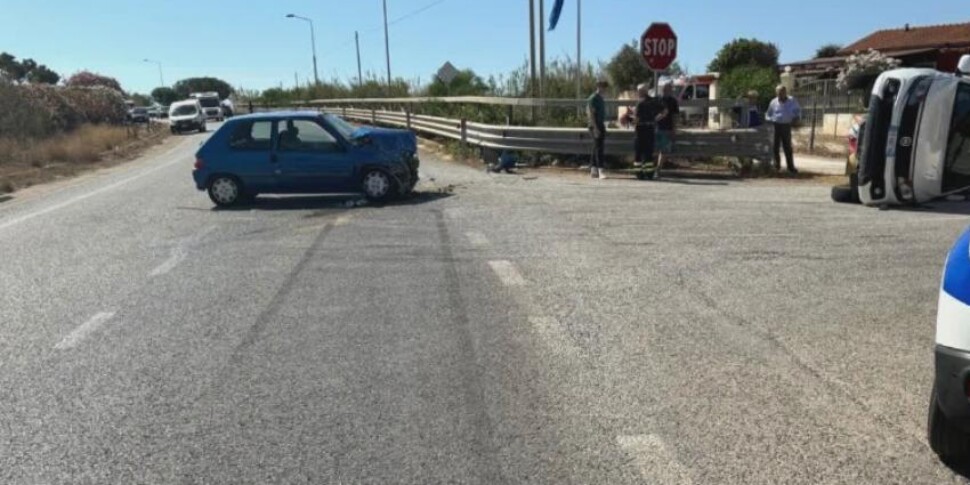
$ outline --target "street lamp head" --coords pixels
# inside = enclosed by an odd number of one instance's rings
[[[286,15],[286,18],[295,18],[296,16],[296,15],[291,13]]]

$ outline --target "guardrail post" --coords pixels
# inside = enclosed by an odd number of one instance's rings
[[[342,117],[346,119],[347,115],[347,108],[345,104],[342,108]]]
[[[411,111],[409,107],[405,108],[406,122],[406,126],[408,130],[411,130],[412,126],[411,125]]]
[[[512,105],[508,105],[507,108],[507,116],[506,125],[508,126],[512,125],[513,121],[514,112],[514,108]]]
[[[371,118],[372,124],[375,124],[376,126],[377,121],[376,114],[376,110],[377,109],[373,108],[371,110]]]
[[[460,140],[463,147],[467,145],[467,120],[463,117],[460,121]]]

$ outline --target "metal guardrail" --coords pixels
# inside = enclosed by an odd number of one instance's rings
[[[578,128],[531,127],[491,125],[461,120],[414,114],[408,110],[398,111],[352,108],[345,106],[324,106],[324,110],[340,115],[347,119],[373,124],[405,128],[416,132],[454,140],[472,146],[500,150],[530,151],[560,154],[589,154],[592,147],[592,137],[588,129]],[[713,157],[718,156],[766,159],[770,151],[769,129],[695,130],[679,130],[674,140],[674,155],[681,157]],[[620,155],[633,154],[634,132],[628,129],[615,129],[608,132],[606,148],[607,154]]]

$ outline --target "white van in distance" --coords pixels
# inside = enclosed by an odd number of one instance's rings
[[[199,92],[195,93],[191,93],[189,98],[197,99],[202,106],[205,117],[210,120],[220,121],[220,122],[224,120],[224,114],[222,108],[221,100],[217,92]]]
[[[169,117],[170,129],[173,134],[185,131],[197,131],[201,133],[206,131],[206,117],[203,112],[203,109],[198,99],[191,99],[172,103],[169,109]]]

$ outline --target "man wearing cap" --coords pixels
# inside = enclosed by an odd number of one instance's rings
[[[797,101],[793,98],[788,96],[786,87],[780,84],[776,89],[777,97],[771,101],[765,116],[766,120],[774,125],[774,141],[773,145],[774,157],[774,166],[776,170],[780,170],[781,157],[780,152],[782,147],[785,154],[788,172],[794,174],[798,173],[794,165],[792,143],[792,125],[798,122],[801,116],[801,109]]]
[[[591,177],[595,178],[606,179],[605,171],[603,171],[605,158],[605,145],[606,129],[605,122],[606,110],[605,103],[602,93],[610,86],[607,80],[599,80],[596,85],[596,91],[588,98],[587,107],[587,112],[589,128],[594,140],[594,145],[591,160]]]

